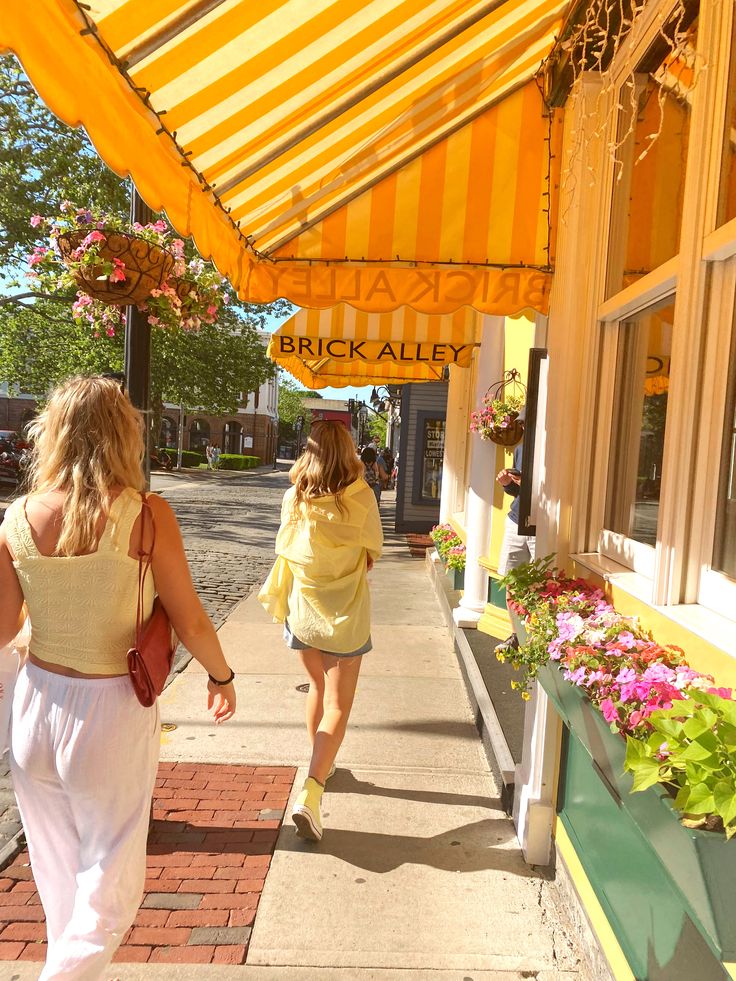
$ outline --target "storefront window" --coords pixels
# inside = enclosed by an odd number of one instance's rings
[[[736,27],[734,27],[733,37],[725,132],[719,207],[718,224],[723,224],[736,217]]]
[[[421,500],[438,500],[440,496],[445,440],[445,418],[425,417],[422,420],[422,448],[420,494]]]
[[[606,528],[641,543],[652,545],[656,544],[661,484],[661,475],[667,411],[674,300],[670,298],[658,305],[648,308],[635,318],[620,324],[619,333],[606,514]]]
[[[732,579],[736,579],[736,329],[733,336],[730,363],[730,372],[727,399],[720,473],[716,528],[713,559],[713,568],[724,573]]]
[[[674,34],[679,38],[675,51],[663,39],[667,28],[637,66],[635,75],[624,82],[619,93],[619,138],[622,142],[618,147],[607,295],[612,296],[676,255],[679,249],[691,113],[692,91],[696,76],[696,47],[697,25],[696,19],[686,32],[673,24],[668,28],[674,44]]]

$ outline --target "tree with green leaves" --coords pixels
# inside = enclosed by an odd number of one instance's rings
[[[124,216],[129,210],[130,183],[113,174],[97,156],[84,131],[67,127],[44,106],[14,57],[0,57],[0,214],[0,267],[4,272],[0,292],[0,379],[42,400],[51,386],[69,375],[121,369],[123,364],[123,335],[94,337],[90,330],[74,322],[70,313],[74,295],[38,296],[25,286],[22,276],[27,256],[38,243],[39,232],[30,224],[33,215],[58,213],[62,202],[71,199]],[[151,433],[157,435],[164,401],[173,402],[211,414],[234,413],[243,393],[256,390],[274,371],[257,330],[265,326],[267,315],[287,316],[291,305],[282,300],[266,306],[234,303],[223,310],[216,324],[205,325],[198,331],[152,330],[151,390]]]
[[[180,404],[214,415],[236,412],[242,393],[256,390],[273,372],[274,368],[252,321],[242,321],[230,308],[217,325],[205,324],[196,332],[153,330],[152,335],[151,380],[151,434],[155,438],[159,431],[164,402]],[[15,311],[0,307],[0,377],[42,401],[51,387],[72,374],[122,370],[124,356],[122,335],[93,337],[88,329],[78,324],[70,317],[59,317],[55,307],[41,300],[31,310]]]
[[[321,393],[301,388],[298,384],[282,373],[279,383],[279,399],[278,403],[279,423],[279,438],[283,441],[289,442],[296,438],[295,424],[298,417],[303,417],[304,423],[304,432],[308,431],[311,424],[312,416],[311,412],[305,408],[304,402],[305,398],[322,398]]]
[[[374,438],[380,447],[385,447],[387,444],[387,419],[384,415],[371,414],[368,421],[367,426],[368,432],[372,438]]]

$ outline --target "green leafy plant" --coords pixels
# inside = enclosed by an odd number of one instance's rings
[[[442,561],[445,562],[451,548],[463,545],[461,540],[452,526],[448,523],[440,525],[434,526],[431,530],[429,534]]]
[[[254,468],[259,466],[261,461],[259,457],[251,455],[231,454],[224,453],[220,455],[219,464],[220,468],[226,470],[245,470]]]
[[[674,805],[683,815],[684,825],[711,830],[723,830],[729,839],[736,833],[736,702],[714,691],[702,692],[689,690],[685,699],[676,702],[671,708],[654,712],[647,718],[652,731],[646,740],[628,736],[625,766],[634,776],[632,792],[640,792],[658,783],[670,786],[676,793]]]

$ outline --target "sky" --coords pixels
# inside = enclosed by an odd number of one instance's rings
[[[364,386],[362,387],[328,388],[323,388],[318,390],[319,394],[326,399],[337,399],[342,400],[355,399],[369,404],[370,396],[372,390],[372,386]],[[267,321],[265,325],[264,329],[272,332],[279,326],[284,323],[284,319],[272,318],[267,317]],[[294,313],[298,312],[298,308],[294,308]]]

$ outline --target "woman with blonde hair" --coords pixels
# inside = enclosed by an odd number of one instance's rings
[[[282,503],[280,528],[276,540],[277,560],[258,598],[277,621],[284,623],[284,638],[288,647],[298,651],[310,681],[305,720],[312,747],[308,776],[291,814],[300,836],[319,841],[322,837],[321,799],[325,783],[334,771],[334,760],[344,737],[356,689],[362,656],[370,650],[370,599],[366,575],[381,552],[383,536],[375,495],[363,478],[363,468],[347,429],[340,422],[320,421],[312,425],[304,452],[289,472],[293,487],[286,492]]]
[[[32,626],[29,653],[15,685],[11,738],[11,769],[34,875],[46,916],[48,948],[42,981],[59,978],[92,981],[101,978],[135,916],[143,892],[149,811],[159,755],[160,723],[158,704],[145,708],[137,699],[127,672],[127,651],[134,646],[140,555],[152,560],[144,591],[144,619],[149,617],[156,591],[178,636],[209,674],[207,704],[219,724],[235,712],[234,676],[225,660],[214,630],[194,590],[177,522],[167,502],[152,494],[147,500],[151,509],[143,527],[143,428],[141,416],[113,377],[76,377],[58,386],[31,430],[33,445],[29,494],[12,503],[0,528],[0,648],[12,638],[25,599]]]

